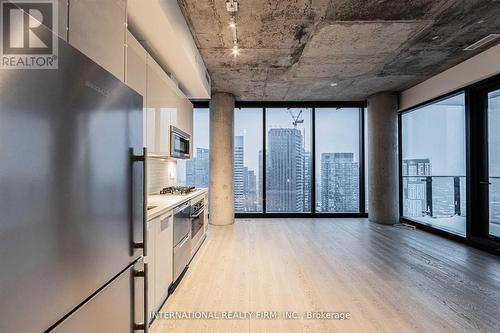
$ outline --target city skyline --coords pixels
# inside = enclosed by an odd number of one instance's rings
[[[312,210],[311,197],[313,185],[312,172],[311,131],[311,119],[312,109],[274,109],[267,110],[266,140],[267,144],[266,155],[266,190],[267,204],[266,211],[287,212],[308,212]],[[262,211],[263,183],[263,162],[262,135],[253,135],[262,131],[262,108],[250,108],[248,109],[235,109],[234,176],[235,210],[245,212]],[[320,158],[321,154],[349,154],[352,170],[343,170],[347,179],[342,182],[338,178],[335,185],[330,185],[331,192],[337,187],[337,194],[330,194],[331,198],[340,198],[339,187],[349,187],[345,196],[350,198],[351,203],[331,207],[332,211],[359,211],[359,137],[352,128],[359,128],[359,109],[334,109],[325,108],[315,110],[320,121],[317,125],[317,134],[329,133],[332,137],[350,135],[349,140],[335,140],[317,143],[316,184],[318,193],[315,206],[320,212],[322,187]],[[200,149],[199,145],[207,146],[208,136],[208,126],[199,126],[201,121],[208,120],[208,109],[197,109],[195,123],[197,134],[194,138],[194,158],[190,161],[182,161],[183,167],[178,178],[180,184],[199,186],[208,185],[208,178],[202,180],[196,177],[196,170],[203,171],[208,167],[209,148]],[[329,181],[335,184],[335,178],[331,177]],[[299,120],[296,124],[293,120]]]

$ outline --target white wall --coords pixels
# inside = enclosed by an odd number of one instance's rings
[[[453,91],[479,81],[500,73],[500,44],[499,44],[483,52],[443,72],[417,85],[402,92],[400,96],[400,109],[404,109],[418,104],[439,96]]]

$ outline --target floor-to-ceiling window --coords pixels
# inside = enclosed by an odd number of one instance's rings
[[[487,96],[488,102],[487,118],[488,126],[488,177],[489,179],[488,184],[481,184],[484,185],[488,185],[489,227],[488,225],[488,234],[495,237],[500,237],[500,90],[489,91]]]
[[[239,215],[252,213],[273,216],[282,215],[291,216],[321,213],[322,217],[331,214],[353,214],[360,217],[365,211],[364,199],[363,165],[362,124],[364,103],[353,103],[346,106],[331,104],[324,106],[319,103],[249,103],[241,102],[235,109],[234,132],[234,198],[235,212]]]
[[[462,236],[466,236],[466,153],[465,100],[464,93],[456,95],[416,109],[407,111],[401,115],[402,169],[402,205],[404,217],[429,226]]]
[[[346,213],[360,212],[360,108],[315,108],[315,127],[316,191],[316,212],[329,213],[335,212]]]
[[[262,180],[263,172],[262,168],[263,162],[263,108],[236,108],[234,116],[234,168],[233,172],[234,182],[234,208],[236,213],[253,213],[262,212],[262,199],[263,195],[262,190],[263,184]]]
[[[266,152],[265,156],[266,174],[266,211],[270,213],[280,212],[285,213],[296,213],[311,212],[312,152],[311,146],[312,108],[267,108],[266,113]]]
[[[206,188],[209,186],[209,108],[193,108],[193,136],[191,142],[193,146],[193,158],[189,160],[177,160],[177,184],[184,186],[192,186]]]

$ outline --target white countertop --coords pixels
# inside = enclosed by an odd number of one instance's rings
[[[208,193],[208,188],[200,188],[186,195],[167,195],[153,194],[148,196],[148,206],[156,206],[155,208],[151,209],[147,212],[147,219],[148,221],[158,216],[163,214],[179,205],[184,203],[199,196]]]

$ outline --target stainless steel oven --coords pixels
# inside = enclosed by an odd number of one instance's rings
[[[192,255],[194,255],[198,249],[202,242],[205,235],[206,211],[205,200],[204,195],[202,198],[191,200],[191,233]]]
[[[172,157],[182,159],[190,159],[190,135],[175,127],[176,126],[171,126],[170,129],[171,136],[170,145],[170,152]]]

